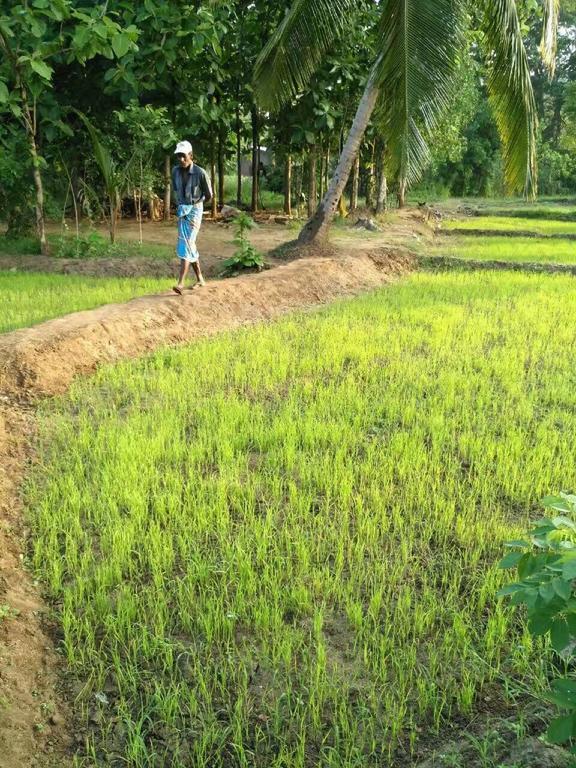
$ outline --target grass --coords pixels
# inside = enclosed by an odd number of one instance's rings
[[[514,232],[532,232],[543,235],[562,234],[570,234],[576,236],[576,223],[545,219],[538,221],[532,221],[528,223],[518,218],[490,216],[482,216],[481,218],[475,217],[469,217],[462,219],[454,219],[443,222],[443,229],[467,229],[500,230]]]
[[[76,708],[90,727],[85,765],[185,768],[368,768],[409,765],[421,737],[439,732],[445,720],[471,714],[482,691],[511,678],[529,680],[531,693],[542,683],[541,663],[534,661],[530,637],[519,628],[517,615],[494,597],[503,575],[495,567],[505,540],[523,528],[544,494],[576,487],[572,434],[576,429],[572,369],[574,281],[566,277],[488,273],[417,274],[383,291],[324,309],[102,370],[91,380],[76,383],[67,398],[43,405],[39,462],[27,493],[34,538],[33,562],[60,614],[63,655],[84,686]]]
[[[146,278],[101,278],[67,275],[58,275],[35,273],[0,272],[0,333],[30,326],[72,312],[89,309],[109,303],[126,301],[138,296],[159,292],[170,288],[170,282],[164,279]]]
[[[162,260],[168,260],[174,257],[175,246],[146,242],[141,245],[136,241],[118,240],[114,245],[105,237],[94,231],[83,230],[79,239],[74,235],[60,235],[52,234],[48,236],[50,255],[57,258],[74,258],[78,259],[146,257]],[[30,236],[11,238],[0,236],[0,255],[24,256],[40,254],[40,246],[37,238]]]
[[[259,201],[259,205],[263,205],[265,210],[276,211],[283,211],[284,198],[282,193],[277,193],[261,187]],[[236,204],[237,182],[236,175],[226,175],[224,182],[224,196],[226,203],[235,206]],[[244,206],[250,206],[251,202],[251,177],[243,177],[242,182],[242,202]]]
[[[432,254],[457,257],[464,259],[476,260],[536,263],[572,264],[576,263],[576,241],[551,240],[535,238],[520,238],[492,237],[484,238],[464,236],[457,238],[444,239],[431,250]]]

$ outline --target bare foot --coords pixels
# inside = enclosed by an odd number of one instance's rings
[[[181,295],[182,295],[183,291],[183,286],[177,285],[175,287],[174,285],[172,289],[176,294]]]

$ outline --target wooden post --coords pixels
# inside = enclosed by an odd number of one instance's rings
[[[287,154],[285,162],[284,189],[284,211],[288,216],[292,215],[291,203],[292,189],[292,159],[291,154]]]

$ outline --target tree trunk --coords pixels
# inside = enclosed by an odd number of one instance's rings
[[[350,206],[350,210],[351,212],[355,211],[358,207],[358,195],[359,181],[360,159],[359,152],[354,161],[353,169],[352,186]]]
[[[382,168],[378,192],[375,214],[379,214],[387,210],[387,180],[384,168]]]
[[[170,221],[171,192],[171,156],[167,154],[165,158],[164,177],[164,206],[163,217],[164,221]]]
[[[214,140],[213,135],[210,144],[210,168],[211,184],[213,193],[211,200],[211,215],[214,220],[217,215],[217,201],[216,178],[216,164]]]
[[[252,129],[252,183],[251,206],[251,210],[254,214],[258,210],[259,184],[259,136],[258,113],[254,105],[251,109]]]
[[[35,122],[28,102],[26,90],[18,74],[18,81],[20,92],[24,119],[29,149],[32,161],[33,171],[33,177],[36,195],[35,210],[36,227],[37,233],[40,243],[41,254],[45,256],[49,255],[49,249],[47,241],[45,228],[43,183],[40,168],[40,159],[38,154],[36,141]]]
[[[373,141],[370,146],[371,146],[370,159],[367,165],[367,170],[368,172],[366,186],[366,208],[369,209],[373,207],[374,203],[375,173],[375,141]]]
[[[224,205],[224,194],[225,192],[224,187],[225,183],[224,172],[225,171],[224,164],[224,150],[225,136],[221,130],[218,139],[218,206],[220,211]]]
[[[285,161],[284,190],[284,211],[288,217],[292,215],[291,203],[292,191],[292,158],[290,154],[287,154]]]
[[[317,163],[316,148],[315,144],[309,148],[308,167],[308,216],[311,217],[316,213],[316,198],[317,194],[316,189],[316,169]]]
[[[379,159],[379,178],[378,189],[375,213],[379,214],[386,210],[387,206],[387,181],[385,163],[385,159],[386,155],[385,148],[382,148]]]
[[[241,142],[242,136],[241,131],[242,127],[241,124],[240,107],[239,94],[236,106],[236,157],[237,183],[236,204],[240,209],[242,202],[242,169],[241,146]]]
[[[372,75],[369,79],[359,105],[350,131],[328,190],[315,215],[303,228],[298,239],[299,244],[310,243],[325,236],[335,213],[337,205],[347,183],[354,160],[359,150],[360,145],[376,103],[379,91]]]
[[[296,176],[297,180],[296,185],[296,195],[297,215],[299,219],[301,215],[300,208],[302,198],[303,174],[303,164],[299,163],[296,168]]]
[[[323,199],[326,189],[324,184],[325,174],[324,168],[325,156],[322,151],[320,157],[319,182],[319,187],[318,194],[320,199]]]
[[[403,179],[399,181],[398,193],[397,191],[398,208],[402,209],[405,205],[406,185],[406,181],[407,180]]]
[[[327,147],[325,155],[324,164],[324,189],[328,190],[329,176],[330,149],[330,144],[328,140]]]

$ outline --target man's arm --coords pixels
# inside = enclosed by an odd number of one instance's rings
[[[208,203],[212,200],[213,194],[210,182],[207,174],[204,170],[201,176],[201,185],[205,203]]]

